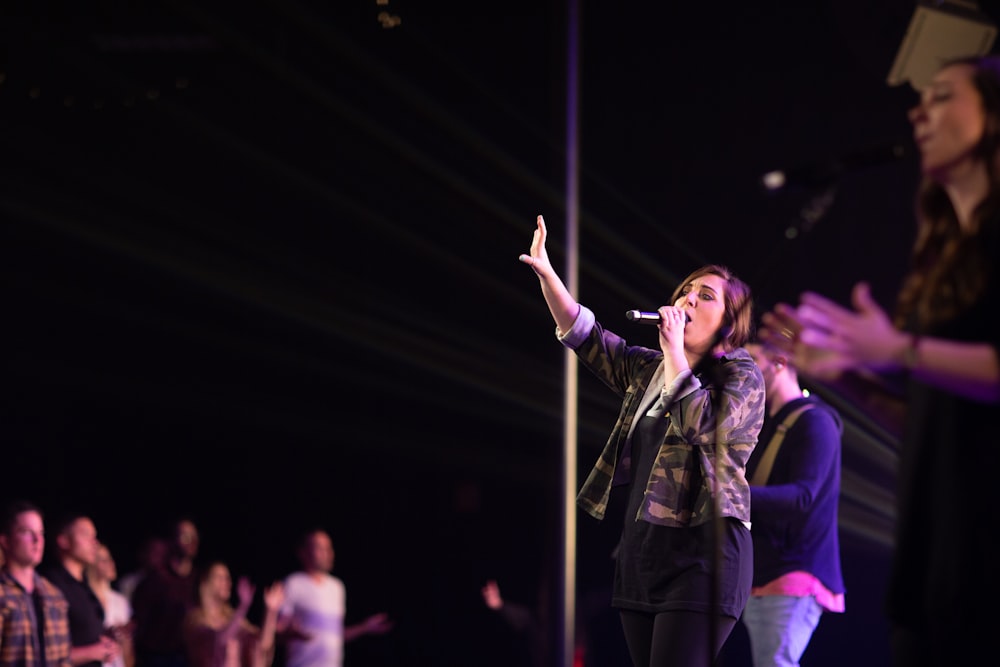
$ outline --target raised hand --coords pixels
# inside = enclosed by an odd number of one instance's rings
[[[282,582],[276,582],[265,589],[263,596],[265,606],[267,610],[278,610],[284,602],[284,587]]]
[[[536,228],[534,232],[529,253],[520,255],[518,260],[531,266],[538,277],[540,286],[547,305],[559,330],[563,332],[569,331],[580,311],[580,307],[552,266],[545,247],[547,232],[543,217],[539,215],[536,220]]]
[[[501,596],[498,584],[495,580],[489,580],[481,590],[484,601],[488,608],[495,610],[500,609],[503,605],[503,600]]]
[[[547,236],[547,232],[544,220],[542,215],[538,215],[536,221],[536,228],[534,231],[529,253],[520,255],[518,260],[531,266],[535,273],[543,277],[550,275],[553,271],[546,249],[545,244]]]

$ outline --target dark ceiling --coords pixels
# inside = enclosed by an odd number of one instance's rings
[[[806,225],[802,217],[821,190],[790,190],[765,197],[758,180],[768,169],[815,163],[910,136],[904,112],[917,99],[912,88],[887,86],[886,77],[915,6],[914,2],[582,2],[576,15],[562,2],[253,1],[237,2],[100,2],[7,2],[1,13],[0,136],[8,399],[4,400],[5,463],[26,470],[5,490],[62,505],[125,498],[128,517],[196,506],[211,526],[231,523],[208,510],[238,508],[249,517],[286,511],[360,529],[372,516],[416,512],[445,520],[485,507],[514,520],[558,496],[564,408],[564,358],[532,272],[516,260],[529,244],[536,214],[547,216],[554,258],[565,265],[568,229],[579,229],[579,295],[606,323],[653,345],[652,331],[624,320],[625,309],[659,307],[679,277],[706,260],[728,264],[754,286],[761,308],[814,288],[844,300],[855,279],[869,279],[883,302],[891,302],[913,230],[910,203],[917,170],[913,158],[845,174],[821,217]],[[884,546],[893,446],[861,416],[852,420],[845,449],[845,523],[861,538]],[[612,425],[617,400],[588,376],[579,386],[579,466],[588,468]],[[494,540],[516,540],[504,520],[496,519]]]

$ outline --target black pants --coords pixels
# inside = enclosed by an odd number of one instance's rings
[[[711,667],[738,619],[726,616],[713,616],[707,613],[690,611],[674,611],[651,613],[622,610],[620,614],[625,638],[634,667]],[[711,631],[713,619],[715,631],[713,636]]]

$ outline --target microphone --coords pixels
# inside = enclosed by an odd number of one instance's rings
[[[641,323],[658,325],[661,319],[658,312],[647,312],[636,310],[628,310],[625,315],[628,320]],[[692,321],[689,314],[685,313],[687,323]]]
[[[761,183],[766,190],[774,192],[789,187],[812,187],[830,185],[844,173],[895,162],[910,157],[912,150],[910,142],[895,141],[890,143],[864,149],[845,154],[826,162],[809,164],[786,170],[776,170],[768,172],[762,176]]]

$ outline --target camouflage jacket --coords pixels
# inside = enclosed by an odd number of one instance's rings
[[[619,417],[598,460],[580,490],[577,500],[579,506],[597,519],[604,518],[612,485],[630,478],[630,438],[638,415],[643,415],[662,398],[669,408],[662,417],[671,419],[649,478],[645,483],[645,499],[636,518],[666,526],[682,527],[701,524],[712,520],[714,503],[712,489],[719,489],[718,506],[720,515],[750,521],[750,489],[745,475],[747,462],[755,446],[765,415],[765,389],[762,374],[745,348],[739,348],[719,358],[718,373],[681,374],[665,392],[661,350],[628,345],[623,338],[602,328],[591,311],[584,306],[570,331],[557,335],[564,345],[574,350],[580,362],[623,399]],[[701,481],[698,490],[690,488],[696,479]]]

